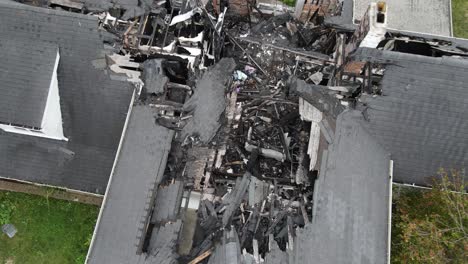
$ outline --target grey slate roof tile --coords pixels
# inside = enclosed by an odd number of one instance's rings
[[[0,0],[0,35],[5,38],[27,42],[33,40],[37,42],[46,43],[53,47],[58,47],[61,55],[58,71],[59,90],[64,132],[69,142],[56,142],[52,140],[5,133],[0,133],[0,176],[91,192],[104,193],[128,109],[133,89],[128,83],[111,80],[105,71],[95,69],[92,64],[93,60],[103,57],[103,34],[97,33],[97,19],[91,16],[29,6],[6,0]],[[72,157],[63,152],[52,150],[58,146],[75,153]]]
[[[97,225],[93,242],[90,249],[88,263],[127,263],[131,264],[146,263],[160,263],[161,254],[157,254],[154,259],[147,254],[137,254],[137,246],[143,235],[143,228],[150,211],[150,199],[157,197],[157,187],[161,180],[164,172],[174,132],[155,123],[153,110],[147,106],[137,105],[133,109],[130,115],[126,132],[122,142],[121,149],[103,206],[100,219]],[[169,237],[163,236],[157,238],[155,245],[168,245],[178,237],[174,232],[180,228],[180,223],[176,225],[172,224],[161,228],[158,232],[174,234]],[[171,255],[165,247],[165,256]]]
[[[2,61],[0,65],[0,103],[0,122],[9,124],[9,123],[31,127],[36,127],[40,128],[46,103],[58,49],[57,45],[52,45],[39,41],[33,42],[22,39],[0,38],[0,57]]]
[[[368,96],[361,97],[368,117],[367,128],[377,141],[389,151],[395,161],[394,179],[399,182],[422,185],[429,185],[431,176],[435,176],[439,168],[452,169],[464,169],[468,163],[468,136],[466,132],[468,128],[468,98],[468,59],[444,57],[437,58],[364,48],[359,48],[354,55],[355,59],[368,60],[375,62],[389,61],[380,84],[383,95],[374,97]]]
[[[389,191],[389,167],[390,155],[368,133],[363,125],[364,121],[359,111],[346,111],[338,116],[335,139],[329,150],[323,167],[314,188],[314,204],[312,221],[302,230],[296,230],[297,237],[294,246],[293,258],[291,263],[320,263],[324,264],[349,263],[386,263],[387,251]]]

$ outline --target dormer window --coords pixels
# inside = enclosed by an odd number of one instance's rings
[[[63,133],[62,117],[60,105],[60,100],[57,75],[57,71],[60,59],[59,50],[57,46],[49,43],[31,42],[4,39],[0,41],[0,45],[2,56],[2,63],[0,66],[0,86],[3,96],[0,106],[0,129],[7,132],[67,141],[68,140]]]

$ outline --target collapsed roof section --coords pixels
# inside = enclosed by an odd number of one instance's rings
[[[174,64],[178,59],[148,59],[143,62],[145,84],[128,118],[126,129],[122,137],[120,150],[115,163],[88,255],[87,263],[178,263],[179,256],[190,252],[197,221],[197,212],[200,201],[200,192],[192,192],[193,180],[189,177],[199,168],[189,166],[182,148],[184,144],[204,144],[209,142],[219,128],[219,119],[225,107],[225,88],[236,63],[231,59],[223,59],[203,74],[193,89],[189,86],[175,82],[177,80],[171,72],[174,65],[188,67],[187,64]],[[208,152],[189,147],[200,159]],[[150,86],[159,81],[164,81],[156,94]],[[205,163],[199,172],[203,173]],[[124,232],[114,232],[120,229]]]
[[[193,112],[192,117],[183,128],[182,137],[196,135],[202,142],[207,143],[213,138],[221,125],[219,119],[226,107],[225,92],[225,88],[230,80],[229,75],[235,68],[235,63],[233,59],[223,59],[213,67],[210,71],[204,73],[202,77],[197,81],[194,93],[184,104],[184,111]]]
[[[240,229],[241,234],[237,236],[236,231],[227,229],[223,232],[220,243],[216,245],[214,250],[205,251],[212,255],[208,264],[235,263],[262,263],[275,264],[310,263],[311,258],[321,263],[386,263],[389,257],[391,200],[392,164],[389,153],[372,138],[363,125],[365,121],[359,111],[345,111],[338,116],[333,142],[321,158],[321,169],[314,186],[312,221],[304,211],[304,228],[294,228],[296,219],[292,215],[279,211],[273,218],[273,222],[263,235],[269,236],[268,244],[262,246],[263,236],[254,231],[252,243],[253,250],[250,254],[246,251],[244,238],[249,230],[262,229],[262,223],[259,224],[255,211],[246,218],[245,229]],[[250,196],[262,194],[254,186],[254,191],[248,189],[248,204],[252,204]],[[245,174],[242,181],[238,181],[233,192],[236,197],[242,188]],[[286,247],[278,245],[283,232],[286,236]],[[283,226],[278,234],[274,230],[275,225]],[[251,175],[250,185],[258,185]],[[263,202],[260,217],[264,209],[265,203]],[[245,203],[241,208],[247,211]],[[288,218],[283,225],[283,218]],[[230,210],[228,206],[224,215]]]
[[[141,77],[144,85],[135,109],[149,109],[154,113],[144,126],[151,130],[160,125],[177,131],[168,158],[146,166],[159,171],[165,167],[164,176],[146,176],[156,180],[151,185],[151,195],[146,196],[141,193],[136,197],[112,189],[126,184],[127,167],[118,167],[125,161],[117,160],[113,178],[122,172],[122,176],[111,181],[88,259],[90,263],[109,260],[115,262],[135,261],[143,263],[164,256],[167,261],[225,263],[230,261],[261,262],[269,250],[293,251],[300,238],[309,241],[299,234],[311,225],[312,203],[315,188],[328,178],[321,176],[330,160],[321,158],[321,153],[330,147],[359,142],[368,136],[356,127],[358,141],[341,141],[343,127],[337,127],[339,138],[335,137],[335,120],[354,99],[358,86],[335,86],[335,67],[339,61],[334,50],[339,36],[335,30],[321,26],[300,22],[287,14],[262,21],[250,30],[247,23],[224,19],[221,12],[216,20],[201,6],[181,14],[172,14],[170,21],[181,21],[161,28],[163,32],[168,32],[169,28],[180,23],[181,33],[190,25],[205,26],[193,31],[185,31],[188,35],[175,35],[175,46],[165,47],[166,34],[155,33],[142,49],[141,40],[125,42],[129,32],[149,24],[141,24],[141,18],[133,23],[119,20],[106,30],[119,29],[118,34],[124,42],[121,58],[113,57],[114,63],[130,77]],[[372,171],[367,171],[347,184],[340,184],[339,175],[330,178],[330,184],[323,183],[325,194],[333,192],[333,188],[353,188],[349,194],[357,197],[340,197],[358,213],[343,221],[353,221],[375,204],[360,199],[368,193],[361,190],[374,181],[366,182],[368,176],[387,182],[379,187],[379,194],[388,191],[388,175]],[[198,38],[201,32],[210,32],[203,41],[214,48],[205,49],[195,61],[184,57],[188,53],[177,47],[177,39]],[[356,239],[378,241],[375,256],[386,257],[386,250],[381,250],[386,244],[386,231],[379,233],[373,229],[370,233],[355,235]],[[138,241],[118,239],[105,227],[107,222],[118,218],[122,213],[122,222],[116,221],[117,230],[139,222],[142,228],[126,229],[124,235],[136,237]],[[137,219],[131,209],[120,208],[119,202],[126,198],[140,201],[138,208],[145,211],[143,219]],[[124,141],[141,128],[129,126],[125,135],[120,155],[131,159],[133,147]],[[387,225],[388,196],[379,200],[380,209],[375,225]],[[197,70],[205,68],[210,59],[217,63],[206,72],[198,75]],[[305,262],[305,256],[298,252],[287,256]],[[153,156],[160,155],[163,150],[149,144]],[[231,59],[217,59],[226,54],[233,56],[239,63],[237,67]],[[289,85],[291,74],[299,79],[294,86]],[[350,160],[358,156],[339,148],[340,155],[353,154]],[[325,222],[320,222],[316,228],[329,228]],[[163,13],[147,18],[157,21]],[[170,196],[161,194],[170,189],[175,189]],[[375,260],[373,253],[364,252],[365,256]],[[149,196],[147,206],[143,206],[144,198]],[[194,14],[201,10],[202,20]],[[109,239],[114,246],[104,246]],[[382,170],[388,169],[388,158]],[[110,21],[106,14],[103,25]],[[341,226],[343,233],[350,226]],[[140,181],[130,186],[137,186],[142,186]],[[100,244],[105,250],[99,250]],[[343,256],[354,250],[350,249]]]

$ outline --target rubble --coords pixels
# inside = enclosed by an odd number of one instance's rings
[[[298,21],[288,14],[269,18],[263,18],[245,34],[238,31],[248,25],[233,27],[234,19],[225,17],[226,11],[211,15],[206,7],[198,5],[191,9],[179,9],[178,15],[172,8],[142,13],[127,10],[122,17],[113,17],[107,12],[100,16],[104,28],[121,38],[121,53],[109,56],[113,63],[111,70],[127,75],[128,80],[141,85],[140,102],[156,110],[158,124],[179,131],[169,158],[165,177],[158,190],[151,220],[152,235],[147,234],[151,248],[145,249],[156,257],[164,248],[174,246],[174,240],[169,238],[181,230],[194,230],[192,244],[184,237],[177,253],[192,263],[207,261],[211,263],[248,261],[259,263],[274,244],[283,250],[291,246],[294,230],[310,222],[313,177],[317,162],[317,150],[320,144],[320,120],[301,117],[300,109],[308,97],[308,88],[297,89],[291,84],[291,75],[308,84],[323,85],[332,77],[334,63],[332,50],[337,35],[332,29]],[[182,197],[184,190],[202,194],[200,204],[191,209],[185,205],[186,218],[193,209],[196,223],[185,221],[181,228],[176,208]],[[340,111],[342,107],[336,95],[350,93],[341,89],[327,89],[325,85],[320,92],[329,95],[331,102],[318,111]],[[153,241],[156,235],[164,235],[167,239]],[[223,56],[231,56],[235,59],[219,59]],[[181,231],[186,238],[189,231]],[[164,186],[167,181],[176,183]],[[308,141],[309,135],[315,141]],[[219,237],[221,247],[216,243]],[[227,41],[230,45],[222,46]]]

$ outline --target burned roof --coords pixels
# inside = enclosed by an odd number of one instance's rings
[[[60,62],[58,68],[58,82],[64,134],[70,140],[66,142],[0,131],[0,177],[10,178],[92,192],[103,193],[108,180],[117,147],[130,102],[133,88],[125,82],[113,81],[103,68],[96,68],[97,62],[104,61],[105,52],[103,42],[107,38],[105,32],[99,31],[97,17],[29,6],[6,0],[0,0],[0,31],[2,39],[23,42],[47,43],[48,49],[60,49]],[[29,79],[27,75],[18,75],[18,77]],[[25,54],[32,51],[24,49]],[[2,92],[1,97],[5,96]]]
[[[396,38],[407,39],[413,41],[418,41],[432,44],[437,47],[447,49],[456,50],[459,52],[466,52],[468,49],[468,40],[462,38],[450,37],[437,35],[433,35],[425,33],[416,32],[400,31],[401,30],[387,29],[387,36],[390,38]]]
[[[169,263],[171,258],[170,253],[171,245],[164,249],[158,255],[142,254],[142,246],[151,210],[152,201],[156,196],[157,188],[163,176],[174,132],[155,123],[155,111],[148,106],[138,105],[133,108],[129,118],[127,128],[123,138],[115,166],[96,227],[95,234],[89,252],[88,263],[165,263]],[[177,238],[180,221],[160,227],[158,232],[154,231],[155,235],[162,231],[156,239],[156,244],[162,247],[171,241],[171,236]]]
[[[196,134],[202,142],[209,142],[221,125],[219,122],[219,117],[224,110],[226,105],[225,98],[225,90],[226,84],[231,77],[229,74],[235,69],[235,63],[233,59],[223,59],[211,69],[203,74],[203,77],[198,80],[194,94],[194,95],[187,100],[184,105],[184,109],[188,111],[193,111],[193,117],[183,129],[182,134],[184,137]]]
[[[371,96],[361,96],[360,100],[364,115],[367,120],[365,125],[373,137],[390,152],[395,162],[394,177],[396,181],[421,185],[427,185],[431,183],[429,177],[436,175],[439,168],[454,169],[460,169],[466,167],[468,160],[468,142],[465,138],[468,122],[466,118],[468,110],[465,97],[468,92],[468,59],[449,57],[431,57],[365,48],[361,48],[354,54],[354,59],[386,64],[379,87],[383,95]]]
[[[0,123],[13,124],[31,127],[41,127],[41,124],[54,69],[57,55],[58,47],[52,44],[38,41],[32,42],[23,38],[16,39],[2,38],[0,41],[0,56],[2,60],[0,67],[0,95]]]
[[[363,119],[359,111],[346,111],[339,115],[337,125],[334,142],[324,156],[324,163],[314,189],[313,220],[302,230],[296,230],[297,238],[294,247],[295,263],[309,263],[311,259],[318,263],[387,263],[387,249],[390,197],[390,190],[391,178],[389,177],[390,157],[384,148],[374,140],[362,125]]]

